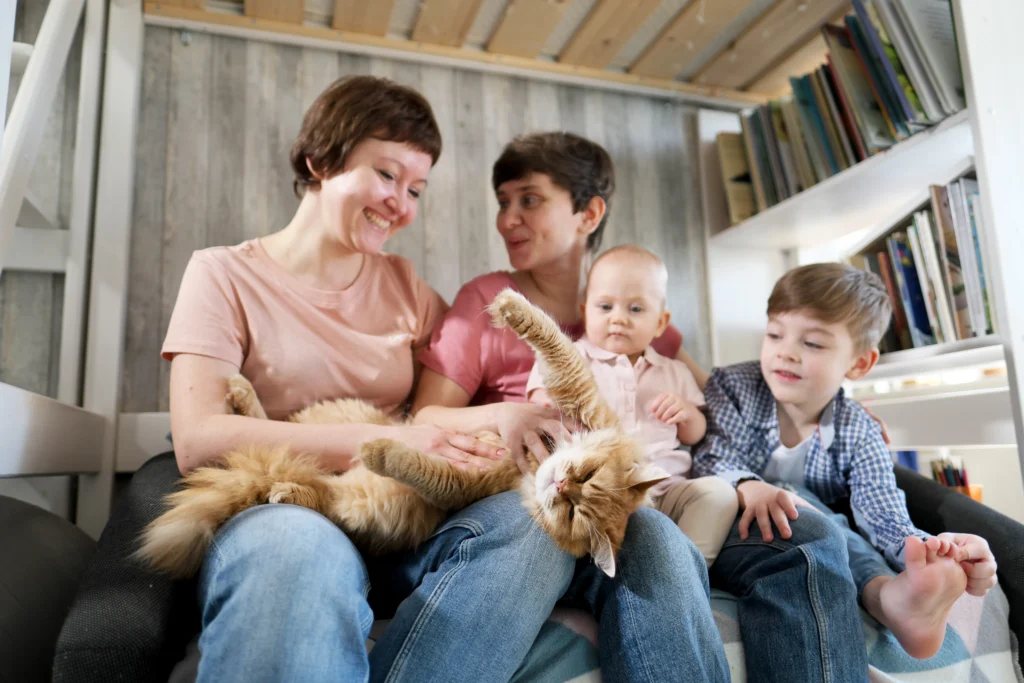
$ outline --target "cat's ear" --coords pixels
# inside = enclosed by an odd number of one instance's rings
[[[637,466],[630,475],[630,488],[635,491],[642,494],[655,485],[669,478],[669,473],[655,465],[647,464]]]
[[[608,576],[614,578],[616,571],[616,565],[613,547],[609,538],[605,533],[598,533],[594,546],[591,552],[592,558],[599,568]]]

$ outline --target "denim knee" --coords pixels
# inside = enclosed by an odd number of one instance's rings
[[[791,542],[802,544],[815,543],[837,552],[846,552],[846,538],[844,530],[828,516],[820,512],[803,508],[798,508],[799,514],[798,519],[789,521],[792,532]]]
[[[673,520],[663,513],[648,507],[640,507],[630,518],[621,552],[622,559],[660,573],[694,575],[702,576],[703,583],[707,584],[707,572],[705,560],[696,545],[681,531]]]
[[[216,535],[206,556],[200,579],[202,587],[229,580],[240,591],[252,590],[256,592],[269,586],[286,586],[293,599],[289,601],[272,601],[282,607],[314,602],[327,593],[333,593],[331,602],[353,612],[363,612],[360,626],[369,626],[363,605],[370,588],[366,567],[357,549],[342,531],[326,518],[306,508],[282,503],[250,508],[229,521]]]

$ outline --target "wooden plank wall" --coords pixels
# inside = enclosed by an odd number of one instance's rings
[[[62,274],[23,272],[4,270],[0,276],[0,381],[26,390],[53,397],[57,392],[64,278]],[[29,183],[29,191],[34,194],[45,208],[54,210],[62,226],[69,223],[72,173],[81,47],[81,32],[80,28],[71,48],[62,81],[58,88]],[[48,3],[34,1],[17,3],[14,41],[34,43]],[[40,491],[54,511],[67,515],[67,477],[31,478],[31,484]],[[11,79],[6,107],[10,112],[21,77],[16,76]],[[21,491],[5,490],[9,495],[20,495]],[[23,481],[7,486],[22,486]]]
[[[415,223],[388,244],[390,249],[413,260],[421,274],[450,302],[459,286],[476,275],[509,266],[493,222],[497,206],[489,183],[490,167],[506,141],[525,131],[560,129],[581,133],[605,145],[615,161],[618,183],[604,246],[639,241],[665,257],[670,273],[670,302],[673,318],[686,337],[688,349],[704,364],[710,359],[695,139],[695,109],[674,102],[476,72],[235,39],[147,26],[140,127],[123,393],[123,412],[167,411],[169,365],[158,356],[184,268],[193,250],[237,242],[281,229],[298,205],[291,191],[288,153],[305,108],[332,79],[350,73],[374,73],[418,88],[429,98],[442,129],[444,149]]]

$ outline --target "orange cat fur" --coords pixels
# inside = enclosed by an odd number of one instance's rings
[[[586,428],[556,447],[552,456],[523,476],[510,456],[485,472],[467,471],[384,438],[362,444],[358,464],[340,475],[323,471],[312,456],[291,453],[288,447],[243,447],[230,451],[216,464],[198,468],[184,477],[182,489],[168,496],[169,510],[146,527],[138,556],[157,568],[179,577],[195,574],[217,529],[234,515],[257,504],[289,503],[316,510],[337,524],[365,552],[374,554],[413,548],[428,537],[449,513],[484,497],[519,487],[526,510],[560,547],[578,558],[589,553],[607,574],[615,576],[615,553],[620,546],[630,514],[647,501],[647,489],[666,477],[664,471],[647,464],[641,447],[621,430],[617,418],[600,395],[589,368],[554,322],[515,291],[502,291],[488,309],[497,326],[508,325],[545,360],[549,376],[544,380],[549,396],[559,408]],[[288,420],[300,423],[353,423],[396,424],[390,417],[361,400],[345,399],[321,402],[293,414]],[[228,401],[238,413],[257,418],[267,418],[250,383],[239,374],[231,379]],[[498,436],[489,432],[478,437],[500,445]]]

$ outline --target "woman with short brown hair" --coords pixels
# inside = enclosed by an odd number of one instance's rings
[[[348,397],[365,399],[385,410],[400,414],[408,400],[416,372],[414,357],[448,307],[402,257],[380,253],[389,236],[413,222],[428,175],[441,150],[440,133],[428,103],[417,92],[382,79],[364,76],[340,79],[319,96],[307,113],[291,157],[300,204],[290,223],[279,232],[231,247],[215,247],[195,252],[184,275],[161,355],[171,361],[171,421],[177,461],[182,472],[214,462],[223,452],[243,444],[290,444],[295,450],[316,454],[325,468],[344,472],[363,441],[386,436],[465,466],[477,466],[502,453],[472,438],[431,426],[305,425],[235,416],[226,404],[227,378],[240,371],[253,383],[270,418],[281,418],[318,400]],[[198,578],[202,629],[198,681],[422,681],[433,677],[449,681],[509,680],[571,577],[573,560],[534,526],[514,491],[478,502],[453,516],[414,552],[364,560],[346,535],[317,512],[290,505],[260,505],[233,517],[214,537]],[[395,616],[368,656],[364,644],[375,616]]]

